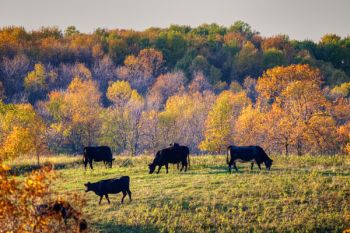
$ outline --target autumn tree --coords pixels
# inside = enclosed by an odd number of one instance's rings
[[[152,84],[154,80],[160,73],[164,62],[162,53],[154,49],[145,49],[140,51],[137,57],[131,55],[126,58],[124,62],[124,66],[118,68],[117,73],[118,77],[129,82],[133,89],[137,89],[139,93],[144,93],[147,87]]]
[[[207,80],[203,73],[204,72],[196,72],[193,76],[193,78],[191,82],[188,86],[188,91],[192,93],[199,92],[201,93],[205,91],[209,91],[212,90],[213,87],[212,86]]]
[[[279,67],[268,70],[265,73],[258,81],[257,88],[259,95],[259,107],[269,115],[268,119],[273,119],[269,122],[271,139],[275,143],[284,143],[286,155],[289,151],[288,146],[293,145],[299,155],[303,154],[303,148],[313,152],[331,153],[335,150],[336,134],[336,123],[329,111],[330,103],[323,94],[321,88],[321,77],[319,71],[307,65],[294,65],[286,67]],[[273,132],[274,128],[279,131]]]
[[[142,113],[144,109],[144,98],[135,90],[131,89],[129,83],[125,81],[117,81],[108,88],[107,97],[114,103],[102,114],[102,123],[100,141],[110,146],[116,150],[121,151],[128,150],[133,156],[139,151],[140,132],[140,128]]]
[[[46,165],[40,169],[24,175],[20,178],[9,173],[11,167],[5,164],[0,157],[0,201],[1,205],[0,214],[0,224],[4,232],[62,232],[84,232],[88,227],[80,211],[85,202],[77,194],[67,195],[64,198],[57,196],[57,194],[51,190],[52,182],[55,176],[52,165]],[[58,212],[49,212],[50,208],[47,208],[53,203],[57,203],[70,206],[68,218],[65,224],[62,224],[62,215]]]
[[[223,91],[217,98],[205,122],[205,128],[204,132],[205,138],[198,147],[202,150],[216,152],[220,153],[224,148],[233,143],[234,124],[242,109],[250,104],[250,100],[249,100],[244,92],[242,92],[235,94],[229,91]]]
[[[313,68],[308,65],[293,65],[285,67],[276,67],[265,71],[265,72],[259,79],[256,88],[259,94],[259,100],[260,104],[264,104],[271,103],[275,102],[281,95],[282,91],[287,88],[288,84],[296,81],[300,81],[307,82],[313,85],[320,85],[321,81],[321,76],[319,70]]]
[[[204,122],[208,114],[215,99],[214,93],[209,92],[204,94],[198,92],[194,93],[182,94],[172,96],[167,100],[164,111],[160,112],[158,118],[158,132],[160,140],[160,145],[167,146],[168,142],[178,142],[187,145],[194,151],[198,150],[198,145],[203,139]]]
[[[4,87],[2,82],[0,82],[0,100],[3,100],[5,97],[5,92]]]
[[[49,84],[55,81],[57,74],[54,72],[47,72],[45,68],[41,63],[35,65],[34,70],[28,73],[24,80],[24,84],[25,88],[32,92],[36,92],[40,91],[47,90]]]
[[[107,98],[111,101],[112,101],[114,105],[118,107],[123,108],[130,99],[133,91],[131,88],[130,84],[126,81],[116,81],[109,86],[107,90]]]
[[[100,100],[100,95],[101,95],[95,82],[91,80],[82,80],[76,76],[70,84],[68,88],[65,92],[53,92],[48,96],[50,97],[46,104],[49,115],[53,117],[51,124],[51,126],[58,130],[62,130],[59,134],[64,134],[70,142],[74,146],[74,150],[78,150],[83,146],[92,145],[96,143],[99,134],[101,105]]]
[[[142,145],[143,151],[147,152],[148,153],[155,153],[157,149],[160,149],[162,141],[161,138],[162,137],[159,125],[159,112],[153,109],[148,111],[143,111],[141,116],[140,123],[140,144]]]
[[[249,105],[243,109],[237,119],[234,126],[235,130],[234,138],[235,144],[240,145],[257,145],[261,146],[266,149],[269,149],[270,144],[269,144],[266,132],[266,127],[270,127],[265,124],[266,118],[265,114],[258,109],[253,107],[252,105]]]
[[[7,57],[3,57],[2,62],[0,65],[1,69],[0,74],[1,72],[0,79],[3,84],[4,89],[4,93],[7,97],[11,101],[15,102],[22,98],[24,94],[23,92],[24,86],[24,79],[26,75],[29,70],[29,65],[30,61],[27,56],[23,55],[17,55],[11,59],[11,58]]]
[[[345,97],[345,98],[350,96],[350,82],[345,82],[340,85],[336,86],[331,90],[331,94],[337,96]]]
[[[175,72],[177,73],[168,73],[160,75],[156,80],[150,91],[147,99],[148,101],[148,105],[153,108],[158,109],[159,109],[163,108],[166,101],[169,97],[182,92],[185,90],[184,83],[185,79],[183,73],[179,72]]]
[[[38,115],[30,104],[7,105],[0,103],[0,139],[0,144],[2,148],[0,155],[1,158],[12,158],[23,155],[32,155],[36,156],[38,167],[40,164],[40,155],[45,152],[46,146],[45,134],[46,132],[46,125],[42,118]]]

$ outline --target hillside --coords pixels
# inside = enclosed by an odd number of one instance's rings
[[[58,170],[53,189],[61,196],[75,192],[87,202],[82,210],[93,232],[248,232],[340,232],[349,226],[350,212],[349,169],[350,161],[348,156],[338,156],[332,157],[318,156],[314,157],[308,156],[299,157],[295,156],[275,156],[272,170],[268,172],[264,170],[260,171],[256,168],[251,172],[247,166],[238,163],[239,173],[228,174],[224,156],[191,156],[191,169],[186,173],[179,173],[175,166],[171,166],[169,174],[165,174],[164,167],[160,174],[148,174],[147,165],[151,160],[151,156],[142,156],[130,159],[126,157],[118,158],[112,169],[106,169],[101,165],[96,167],[94,171],[89,170],[85,172],[81,163],[75,165],[70,162],[65,168]],[[131,178],[131,188],[133,200],[130,204],[126,197],[124,205],[120,204],[121,194],[115,195],[110,195],[111,205],[105,199],[98,206],[98,196],[91,192],[85,193],[84,182],[116,177],[128,174]],[[71,159],[55,157],[54,163],[64,163],[73,160]],[[35,163],[34,160],[20,163]]]

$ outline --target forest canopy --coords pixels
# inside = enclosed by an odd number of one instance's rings
[[[195,27],[172,25],[167,28],[150,28],[143,31],[98,28],[92,34],[80,33],[73,25],[62,31],[55,27],[44,27],[38,30],[28,31],[21,27],[4,27],[0,29],[0,145],[4,148],[0,153],[6,158],[28,153],[37,154],[45,148],[54,152],[81,152],[83,146],[107,144],[117,153],[126,152],[135,155],[154,151],[175,141],[189,146],[193,152],[206,151],[219,153],[229,144],[245,145],[250,144],[261,145],[270,152],[303,154],[308,153],[320,154],[350,153],[350,37],[342,38],[334,34],[325,34],[319,42],[290,40],[287,35],[263,36],[244,22],[238,21],[227,28],[216,24],[205,24]]]

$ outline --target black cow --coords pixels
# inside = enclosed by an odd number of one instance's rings
[[[152,174],[157,166],[159,166],[157,173],[159,173],[160,170],[163,165],[165,165],[166,171],[167,174],[168,172],[168,165],[169,163],[173,164],[177,164],[181,162],[182,166],[180,170],[181,172],[185,167],[185,172],[187,171],[187,167],[190,165],[189,152],[189,148],[186,146],[181,146],[177,144],[176,145],[163,149],[157,152],[153,162],[149,165],[149,173]]]
[[[270,170],[273,160],[268,157],[268,156],[262,148],[258,146],[229,146],[227,149],[227,163],[229,167],[229,171],[231,174],[231,166],[233,165],[236,171],[238,171],[238,169],[236,165],[236,161],[245,162],[251,162],[251,170],[253,169],[254,161],[258,166],[261,171],[261,166],[260,166],[263,162],[265,165],[267,170]],[[229,158],[230,155],[230,160]]]
[[[170,143],[169,146],[172,147],[178,147],[181,146],[177,143]],[[180,168],[180,162],[179,162],[175,165],[177,165],[177,170],[181,169]]]
[[[93,169],[92,163],[93,161],[98,162],[103,161],[106,167],[108,164],[111,169],[112,165],[112,161],[115,159],[112,157],[112,153],[110,147],[106,146],[97,146],[95,147],[85,147],[84,150],[83,159],[85,170],[86,168],[88,163],[90,164],[90,168]]]
[[[101,204],[101,201],[104,195],[108,202],[108,204],[110,204],[110,200],[109,199],[108,194],[116,194],[122,191],[123,195],[123,196],[121,200],[121,203],[123,203],[124,199],[128,193],[130,202],[132,201],[131,196],[131,192],[129,187],[130,183],[130,177],[128,176],[123,176],[118,179],[112,179],[102,180],[95,183],[91,183],[89,182],[85,184],[86,188],[86,192],[93,191],[96,195],[100,196],[99,204]]]

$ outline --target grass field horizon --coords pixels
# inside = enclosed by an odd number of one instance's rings
[[[254,170],[250,172],[250,164],[238,163],[239,172],[228,173],[225,155],[209,155],[191,156],[191,166],[187,173],[181,173],[172,164],[169,169],[169,174],[165,174],[164,166],[159,174],[148,174],[147,164],[151,162],[153,156],[146,155],[134,157],[118,156],[111,169],[106,169],[103,164],[95,164],[95,170],[84,170],[81,160],[81,156],[57,155],[42,158],[42,164],[49,161],[56,166],[57,176],[53,183],[52,189],[61,195],[76,193],[86,199],[86,204],[82,211],[89,224],[91,232],[340,232],[350,227],[350,156],[272,156],[274,162],[271,171],[266,171],[264,164],[260,172],[255,164]],[[119,177],[127,174],[131,179],[132,203],[126,198],[124,204],[120,204],[122,194],[110,195],[111,204],[109,206],[105,198],[98,206],[98,196],[91,192],[85,193],[84,183],[110,178]],[[24,169],[36,164],[36,159],[19,159],[7,162],[14,168]],[[20,178],[24,174],[18,171]]]

